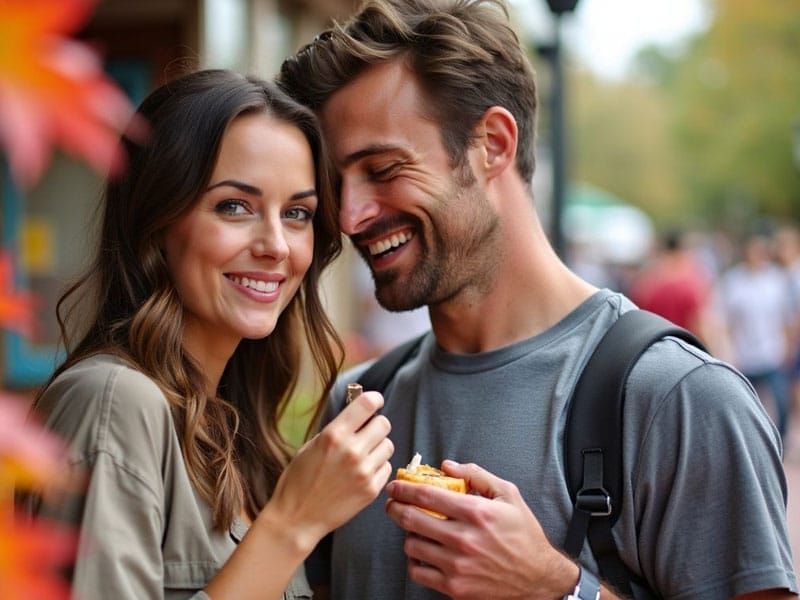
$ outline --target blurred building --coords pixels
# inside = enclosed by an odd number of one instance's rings
[[[107,70],[136,104],[155,86],[194,67],[228,67],[271,79],[284,57],[311,39],[334,18],[342,18],[356,6],[356,0],[101,0],[81,37],[99,50]],[[102,179],[83,164],[58,154],[47,173],[35,188],[24,193],[10,180],[6,164],[0,174],[0,203],[3,247],[14,253],[18,272],[17,287],[29,289],[37,295],[41,327],[34,340],[3,332],[0,347],[0,379],[7,388],[26,389],[37,385],[47,378],[60,357],[57,345],[58,333],[54,307],[61,290],[85,263],[94,233],[91,229],[92,215],[101,191]],[[338,294],[330,294],[334,313],[341,313],[348,303]],[[348,281],[333,276],[338,288]],[[337,320],[347,324],[348,315],[344,313]]]

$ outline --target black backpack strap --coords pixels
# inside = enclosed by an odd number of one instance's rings
[[[378,358],[359,378],[358,382],[362,385],[365,391],[376,391],[383,392],[399,368],[414,356],[418,351],[427,332],[399,345]]]
[[[365,391],[376,391],[383,392],[399,368],[417,353],[422,340],[426,334],[421,335],[403,343],[376,359],[374,363],[368,367],[360,377],[358,382],[362,385]],[[329,585],[333,536],[332,531],[322,539],[305,562],[306,571],[310,582],[315,585]],[[345,385],[345,392],[338,406],[338,410],[345,406],[347,393]]]
[[[625,595],[633,596],[631,582],[635,579],[619,558],[611,530],[621,511],[622,485],[622,420],[626,380],[631,369],[644,351],[656,341],[667,336],[678,337],[704,350],[702,343],[690,332],[655,314],[644,310],[632,310],[623,314],[606,333],[594,351],[579,378],[570,401],[564,439],[566,477],[571,497],[575,506],[563,548],[572,558],[577,558],[587,537],[604,579]]]

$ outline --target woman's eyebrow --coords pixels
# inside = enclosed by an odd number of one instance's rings
[[[247,194],[257,196],[262,196],[263,194],[262,190],[256,186],[236,180],[227,179],[211,185],[205,190],[208,191],[221,187],[233,187]],[[290,198],[292,200],[298,200],[318,195],[316,189],[312,188],[291,194]]]
[[[240,181],[227,179],[229,180],[224,180],[209,186],[206,190],[206,192],[219,187],[228,186],[236,188],[245,193],[253,195],[262,195],[262,190],[255,186]]]
[[[307,190],[295,193],[290,196],[290,200],[298,200],[310,197],[317,196],[317,190],[312,188]]]

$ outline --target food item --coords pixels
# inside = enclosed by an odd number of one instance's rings
[[[347,396],[346,403],[348,404],[356,398],[363,393],[363,388],[361,384],[357,383],[348,383],[347,386]]]
[[[421,464],[421,455],[416,453],[406,468],[400,468],[397,470],[396,479],[406,481],[413,483],[431,485],[459,493],[468,493],[468,487],[464,479],[447,476],[444,472],[436,468],[426,464]],[[416,507],[421,510],[435,517],[442,519],[448,518],[440,513],[420,507]]]

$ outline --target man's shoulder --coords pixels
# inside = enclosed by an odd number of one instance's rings
[[[698,409],[711,418],[727,418],[735,414],[751,413],[758,421],[762,421],[762,406],[748,381],[735,367],[714,357],[683,340],[667,337],[653,344],[633,367],[628,379],[626,409],[629,414],[633,411],[649,419],[658,413],[674,414],[677,419],[681,415],[694,414]]]

